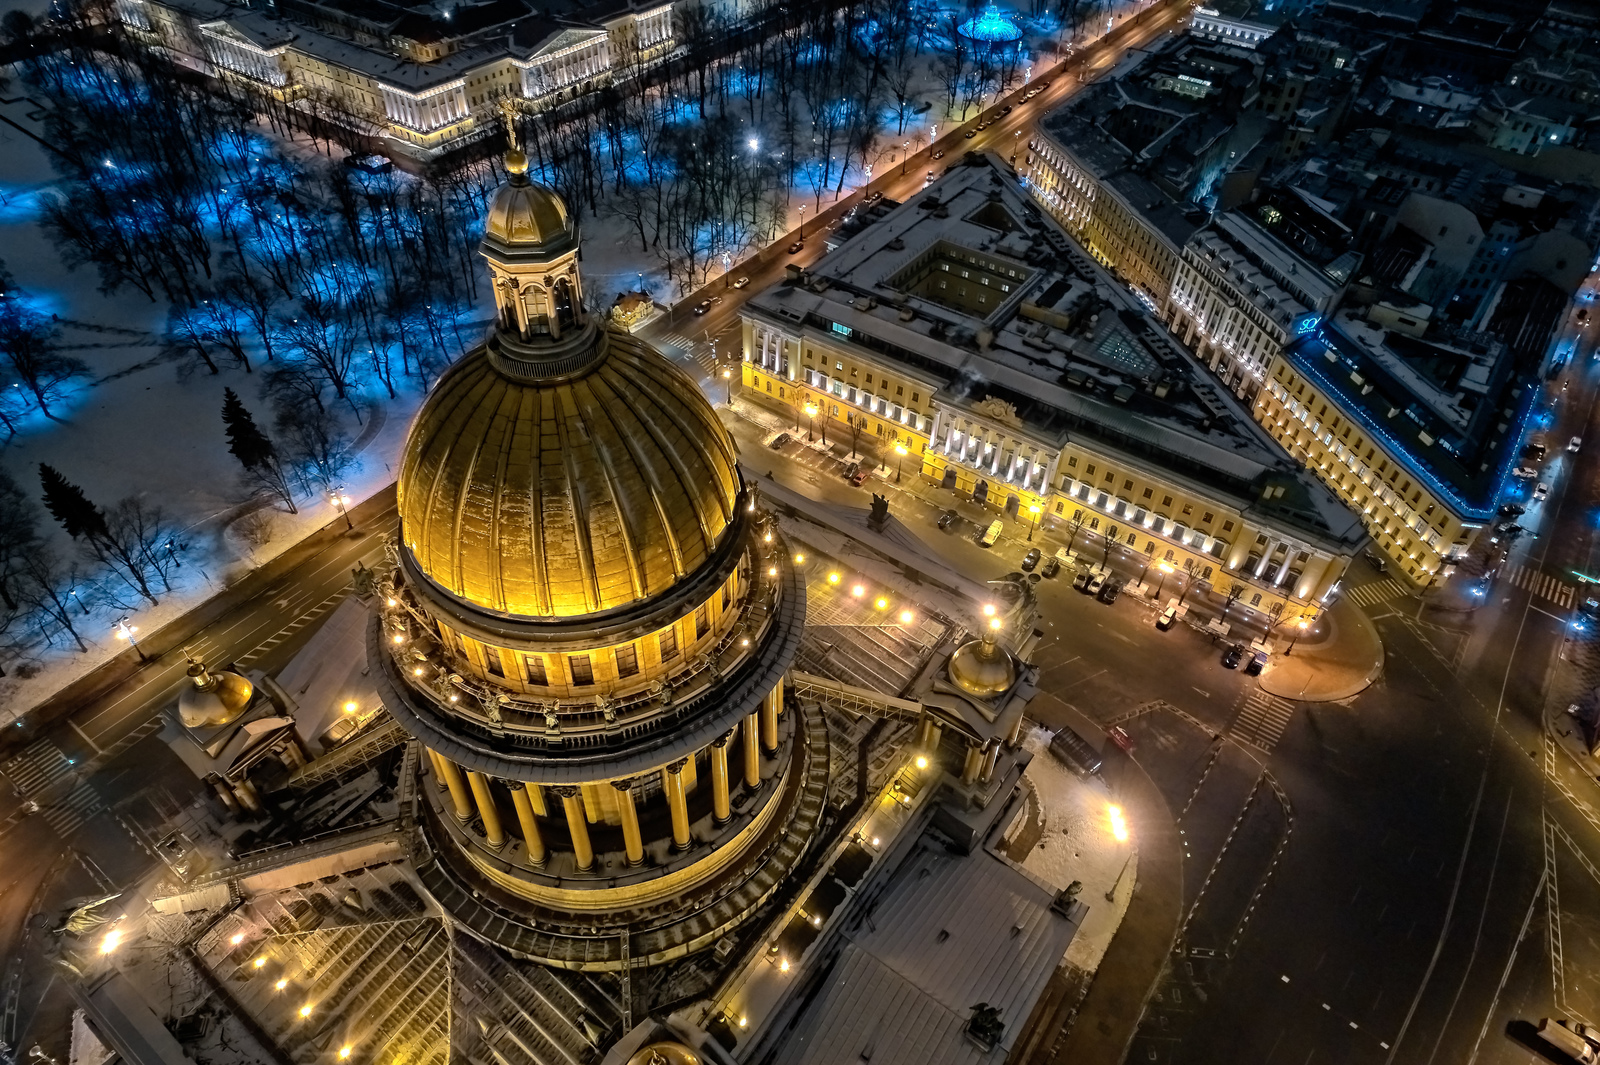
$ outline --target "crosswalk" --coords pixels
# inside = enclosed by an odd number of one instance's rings
[[[1249,692],[1229,731],[1233,738],[1252,745],[1266,752],[1272,751],[1293,716],[1295,705],[1292,701],[1274,696],[1256,687]]]
[[[708,377],[714,376],[716,368],[716,361],[710,344],[703,340],[696,340],[676,331],[663,334],[655,340],[657,346],[666,350],[666,353],[693,364],[700,373]]]
[[[296,616],[291,623],[243,655],[239,657],[238,662],[241,667],[248,667],[274,648],[297,633],[308,625],[318,620],[340,603],[349,593],[349,588],[343,588]],[[202,660],[211,661],[197,654]]]
[[[74,771],[74,764],[51,739],[46,738],[36,741],[17,755],[0,764],[0,770],[24,798],[31,799],[42,795]],[[61,798],[38,798],[39,814],[53,830],[64,837],[70,835],[90,817],[104,808],[105,804],[98,791],[87,781],[79,781],[71,791]]]
[[[1543,598],[1562,608],[1573,607],[1576,590],[1574,586],[1541,572],[1536,567],[1518,564],[1508,566],[1501,571],[1499,579],[1531,592],[1535,597]]]
[[[1350,600],[1361,606],[1373,606],[1409,594],[1409,589],[1395,578],[1386,578],[1351,588],[1346,594]]]

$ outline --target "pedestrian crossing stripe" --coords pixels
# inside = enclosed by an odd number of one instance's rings
[[[0,765],[0,770],[24,797],[40,792],[71,771],[72,763],[50,738],[37,740],[19,754]]]
[[[59,802],[44,804],[40,815],[50,827],[63,837],[70,835],[85,823],[90,817],[104,809],[105,805],[98,791],[86,781],[79,784],[73,792]]]
[[[1281,737],[1293,715],[1296,703],[1272,695],[1257,687],[1250,692],[1229,730],[1233,737],[1267,752],[1272,750]]]
[[[1534,596],[1546,599],[1563,608],[1571,608],[1574,603],[1576,590],[1574,586],[1542,572],[1535,567],[1519,564],[1507,567],[1501,576],[1515,586],[1530,591]]]
[[[1386,578],[1354,587],[1347,594],[1352,601],[1363,606],[1374,606],[1386,601],[1408,594],[1408,589],[1394,578]]]

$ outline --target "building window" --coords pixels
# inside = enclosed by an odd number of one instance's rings
[[[634,676],[639,672],[637,652],[633,645],[616,649],[615,655],[618,678],[624,678]]]
[[[1230,520],[1224,522],[1222,530],[1225,533],[1233,531],[1234,527],[1234,522]]]
[[[1067,464],[1068,468],[1075,468],[1077,465],[1077,457],[1068,457]]]
[[[584,686],[593,685],[594,679],[591,661],[589,655],[568,655],[568,663],[573,685],[578,686]]]
[[[696,638],[702,638],[708,633],[710,628],[709,621],[709,613],[707,605],[703,604],[695,612],[695,622]]]
[[[484,645],[480,645],[482,648],[485,666],[488,672],[495,677],[504,678],[505,674],[503,665],[497,648]]]
[[[726,582],[722,588],[721,599],[721,605],[723,609],[727,609],[730,603],[731,591],[731,584]]]
[[[1153,490],[1150,488],[1145,488],[1142,493],[1142,499],[1151,499],[1153,495]]]
[[[1209,512],[1205,512],[1201,520],[1201,524],[1211,523],[1215,516]]]
[[[678,654],[678,646],[675,630],[669,628],[658,635],[659,660],[664,663],[677,658]]]
[[[1085,476],[1093,476],[1096,472],[1096,468],[1094,464],[1088,464],[1085,468]]]
[[[1181,513],[1186,516],[1192,514],[1192,505],[1186,505],[1182,509]]]

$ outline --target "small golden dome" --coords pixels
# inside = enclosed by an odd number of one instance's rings
[[[186,674],[193,680],[193,685],[183,690],[179,699],[179,713],[182,724],[191,729],[218,727],[231,723],[244,712],[253,694],[253,684],[243,676],[229,671],[210,672],[201,661],[191,660]]]
[[[991,635],[965,643],[957,649],[950,659],[948,670],[952,682],[969,694],[982,698],[991,698],[1007,691],[1015,684],[1017,673],[1015,663],[1008,651],[998,645]]]
[[[702,1059],[693,1049],[677,1041],[658,1041],[642,1047],[628,1059],[628,1065],[700,1065]]]
[[[506,154],[506,165],[511,177],[497,192],[488,210],[484,241],[491,246],[499,245],[499,250],[564,250],[576,242],[575,228],[563,200],[550,188],[527,180],[527,159],[521,152],[514,149]]]
[[[597,334],[598,356],[576,375],[521,379],[501,370],[485,348],[469,354],[442,375],[414,420],[402,458],[397,489],[402,541],[423,574],[452,596],[494,613],[530,618],[577,617],[653,597],[697,571],[729,530],[741,485],[733,440],[693,381],[647,344],[621,331]]]

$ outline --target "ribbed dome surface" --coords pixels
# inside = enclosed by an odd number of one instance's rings
[[[705,398],[689,378],[647,345],[624,333],[608,332],[606,354],[586,373],[558,381],[518,382],[496,370],[483,348],[466,356],[443,375],[414,420],[404,453],[397,487],[402,540],[425,575],[450,594],[489,611],[523,617],[571,617],[617,607],[658,594],[687,576],[709,557],[730,523],[739,489],[734,444]]]
[[[562,245],[572,236],[571,222],[563,200],[552,190],[537,183],[504,184],[491,202],[486,221],[485,237],[497,239],[507,245],[515,246],[538,245]]]

